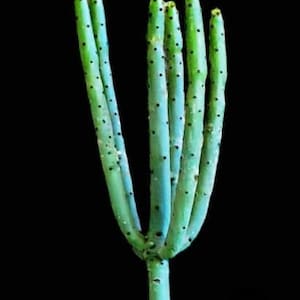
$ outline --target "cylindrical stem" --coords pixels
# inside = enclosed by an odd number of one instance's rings
[[[148,236],[150,245],[159,248],[163,243],[169,227],[171,212],[171,195],[170,172],[169,128],[168,121],[168,97],[165,68],[166,70],[164,47],[164,28],[165,20],[164,1],[160,0],[155,1],[151,0],[149,6],[149,13],[151,16],[149,19],[147,36],[148,44],[147,58],[148,62],[148,98],[150,141],[150,167],[151,171],[150,184],[150,215]]]
[[[169,275],[169,264],[168,260],[161,260],[152,258],[148,260],[147,261],[148,280],[149,284],[149,300],[170,300],[170,296]]]
[[[183,46],[183,40],[180,27],[179,14],[176,8],[175,2],[171,1],[166,3],[165,34],[165,47],[167,63],[168,96],[169,114],[170,147],[171,192],[171,200],[174,201],[179,174],[180,166],[180,158],[182,154],[182,149],[184,129],[185,108],[184,105],[185,101],[184,86],[184,72],[182,48]]]
[[[132,212],[126,196],[126,190],[124,186],[120,164],[119,149],[117,149],[113,138],[114,135],[112,122],[109,111],[99,68],[99,58],[92,28],[92,22],[89,8],[87,0],[74,0],[77,22],[77,30],[78,34],[81,58],[83,66],[87,88],[87,94],[89,98],[94,125],[96,130],[97,140],[100,152],[100,156],[114,214],[121,230],[131,245],[138,250],[144,250],[144,238],[140,232],[137,222],[133,222]]]
[[[199,167],[201,152],[203,141],[203,126],[205,99],[205,84],[207,73],[206,53],[202,13],[199,0],[186,0],[186,46],[187,56],[186,60],[187,66],[187,74],[188,84],[186,98],[185,123],[182,156],[177,187],[173,205],[173,209],[168,234],[165,242],[165,246],[160,250],[160,257],[168,259],[179,253],[183,244],[188,226],[193,205],[199,171]]]
[[[204,144],[202,149],[202,153],[200,165],[200,170],[193,208],[187,233],[186,240],[184,244],[183,249],[189,246],[192,241],[196,238],[204,222],[208,209],[211,194],[213,189],[217,166],[219,155],[225,106],[225,87],[227,76],[226,47],[223,21],[221,13],[219,9],[214,9],[210,20],[209,35],[210,46],[209,47],[210,74],[210,89],[209,93],[208,108],[204,133]]]
[[[119,164],[122,176],[125,191],[131,218],[131,222],[138,232],[141,230],[140,222],[136,206],[132,182],[125,145],[123,137],[115,92],[109,56],[109,46],[107,34],[105,12],[102,0],[90,1],[89,5],[93,27],[96,46],[99,59],[99,63],[101,78],[103,83],[107,106],[109,111],[113,129],[114,140],[119,156]]]

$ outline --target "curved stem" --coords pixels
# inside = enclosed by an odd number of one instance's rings
[[[199,171],[199,167],[201,152],[203,141],[203,124],[205,96],[205,83],[207,74],[206,53],[203,24],[202,11],[198,0],[186,0],[186,30],[187,72],[188,85],[186,99],[185,123],[183,143],[182,156],[177,187],[173,207],[172,215],[168,233],[166,240],[165,245],[160,252],[160,256],[164,258],[169,258],[173,257],[180,252],[182,246],[185,238],[193,205]]]
[[[122,132],[120,119],[112,75],[109,56],[109,50],[107,33],[105,12],[102,0],[90,1],[90,10],[96,46],[99,59],[99,67],[108,109],[110,114],[113,130],[114,141],[119,155],[119,165],[121,170],[123,182],[133,226],[139,231],[141,230],[140,222],[136,206],[132,182],[124,140]]]
[[[87,0],[82,1],[75,0],[75,10],[77,18],[77,28],[80,52],[87,88],[87,94],[90,102],[91,112],[96,132],[99,151],[103,169],[111,201],[113,211],[121,230],[130,244],[138,250],[144,249],[144,238],[137,228],[132,222],[131,214],[126,195],[119,162],[119,154],[117,149],[113,140],[113,127],[104,91],[104,88],[99,69],[99,59],[96,47],[94,36],[92,29],[92,22]]]
[[[204,222],[208,209],[210,197],[213,189],[217,166],[219,155],[225,106],[225,87],[227,76],[226,47],[223,21],[221,13],[219,9],[214,9],[211,16],[209,34],[210,48],[209,46],[210,75],[209,107],[207,113],[204,135],[204,142],[200,166],[200,171],[194,203],[185,243],[183,249],[189,246],[189,245],[198,234]]]

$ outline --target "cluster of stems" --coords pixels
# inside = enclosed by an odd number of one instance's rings
[[[110,65],[105,13],[102,0],[74,0],[80,51],[92,116],[96,132],[102,165],[114,214],[122,232],[138,256],[146,261],[149,277],[149,292],[151,300],[166,300],[170,299],[169,284],[169,271],[168,260],[187,248],[199,233],[206,216],[214,182],[219,154],[225,104],[224,93],[227,74],[225,41],[223,19],[219,9],[212,9],[208,35],[209,45],[206,51],[202,13],[199,0],[185,0],[185,35],[183,39],[179,15],[174,1],[150,0],[147,36],[148,94],[150,154],[150,218],[148,231],[142,231],[138,214],[114,88]]]

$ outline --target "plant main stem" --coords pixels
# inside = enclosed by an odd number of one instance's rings
[[[148,281],[149,283],[149,300],[170,300],[170,296],[169,275],[169,264],[168,260],[164,260],[154,259],[150,258],[152,259],[147,260]]]

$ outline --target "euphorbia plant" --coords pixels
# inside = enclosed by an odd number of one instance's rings
[[[150,216],[149,229],[142,231],[135,201],[134,193],[120,121],[110,65],[104,6],[102,0],[74,0],[76,13],[79,45],[94,125],[103,169],[114,215],[122,232],[138,256],[146,262],[149,276],[149,300],[170,300],[169,275],[169,260],[188,247],[198,234],[205,219],[214,182],[220,147],[225,103],[224,94],[227,73],[224,29],[222,16],[219,9],[212,9],[209,29],[209,47],[206,51],[202,13],[199,0],[185,0],[185,30],[186,60],[183,59],[183,38],[177,9],[174,1],[150,0],[147,40],[149,132],[150,146]],[[207,68],[206,52],[208,52],[209,68]],[[187,72],[183,72],[186,61]],[[209,83],[205,82],[209,73]],[[187,73],[186,87],[184,77]]]

